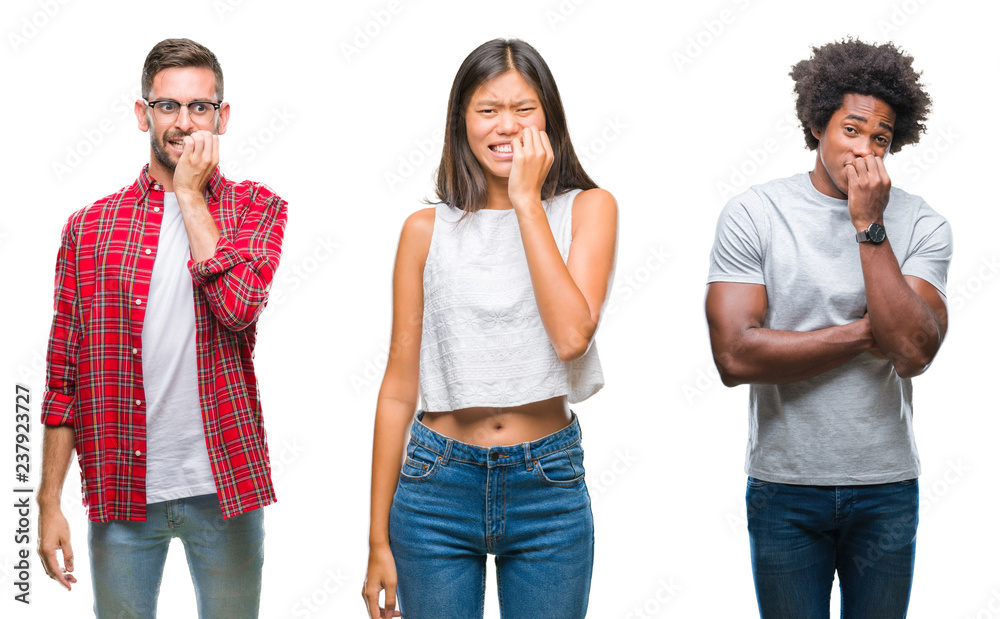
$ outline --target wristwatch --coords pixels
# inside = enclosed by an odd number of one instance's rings
[[[884,226],[876,222],[872,222],[866,229],[856,233],[856,241],[860,243],[863,242],[870,242],[876,244],[878,244],[884,241],[886,237],[886,232]]]

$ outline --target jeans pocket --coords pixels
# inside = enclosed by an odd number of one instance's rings
[[[747,482],[748,488],[760,489],[769,486],[771,482],[766,481],[751,477],[749,477]]]
[[[425,481],[434,476],[439,466],[440,460],[440,456],[418,444],[411,442],[407,448],[407,454],[404,460],[400,473],[400,478],[407,481],[416,482]]]
[[[578,486],[584,482],[585,472],[583,464],[583,449],[576,446],[567,449],[553,452],[534,460],[533,464],[541,481],[546,485],[565,488]]]

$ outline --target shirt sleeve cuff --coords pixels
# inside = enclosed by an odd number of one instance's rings
[[[44,425],[72,425],[74,421],[74,397],[60,393],[51,391],[46,391],[43,399],[41,420]]]
[[[197,285],[202,285],[231,269],[243,261],[236,247],[224,237],[220,237],[215,248],[215,254],[208,259],[198,262],[191,261],[188,266],[193,282]]]

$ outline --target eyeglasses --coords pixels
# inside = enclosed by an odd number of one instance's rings
[[[181,107],[187,107],[189,116],[192,122],[199,124],[206,124],[214,120],[216,114],[220,108],[221,104],[208,101],[194,101],[184,104],[174,100],[167,100],[146,101],[147,105],[152,108],[154,120],[161,124],[173,124],[179,115]]]

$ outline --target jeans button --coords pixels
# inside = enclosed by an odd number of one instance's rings
[[[490,458],[492,461],[496,461],[500,458],[500,454],[498,452],[494,452],[490,454]]]

